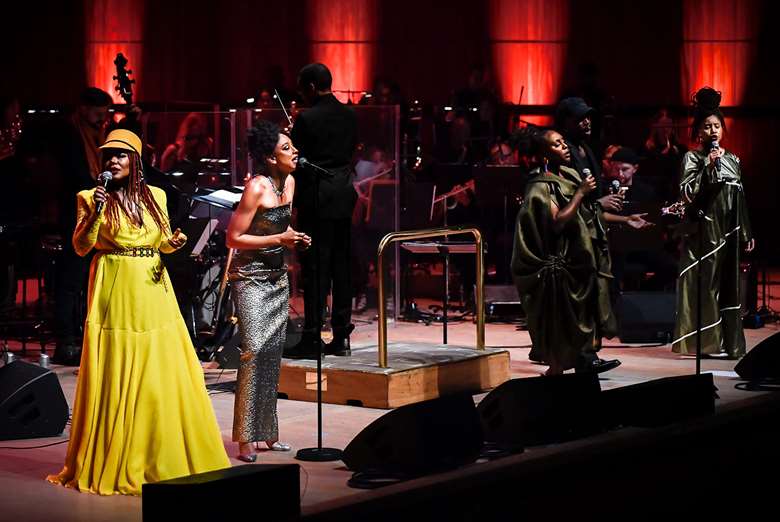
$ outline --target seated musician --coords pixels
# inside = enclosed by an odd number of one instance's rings
[[[664,230],[657,230],[651,227],[641,231],[613,225],[610,229],[610,248],[612,256],[612,270],[615,278],[611,286],[610,293],[614,305],[622,289],[626,291],[627,273],[639,273],[640,279],[633,289],[652,290],[663,290],[671,287],[676,277],[676,261],[673,254],[674,245],[666,244]],[[620,147],[611,156],[604,186],[614,190],[613,186],[619,186],[624,196],[624,201],[622,214],[635,214],[644,215],[648,212],[657,212],[661,202],[654,187],[638,174],[641,158],[630,148]]]

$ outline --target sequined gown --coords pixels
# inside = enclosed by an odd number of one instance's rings
[[[272,441],[278,440],[277,395],[282,353],[285,340],[289,297],[287,269],[284,263],[284,250],[281,246],[265,249],[237,250],[229,271],[232,298],[236,306],[242,340],[234,407],[233,440],[237,442]],[[286,204],[256,212],[247,234],[260,236],[283,233],[290,224],[290,205]]]

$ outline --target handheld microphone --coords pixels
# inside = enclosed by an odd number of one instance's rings
[[[110,171],[104,171],[98,176],[97,180],[98,184],[102,185],[105,190],[108,186],[109,182],[112,180],[113,176]],[[99,215],[102,211],[105,203],[106,202],[102,201],[97,204],[96,210]]]
[[[324,168],[311,162],[304,157],[300,156],[298,158],[297,165],[304,167],[310,167],[316,170],[318,170],[328,175],[331,175],[331,172]]]
[[[613,179],[611,183],[611,193],[613,194],[617,194],[620,192],[621,186],[620,181],[616,179]]]
[[[716,158],[714,163],[716,171],[720,172],[721,168],[721,161],[719,156],[718,158]],[[711,142],[711,150],[714,150],[719,149],[719,143],[716,139]]]

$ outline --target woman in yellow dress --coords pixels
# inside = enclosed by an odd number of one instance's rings
[[[91,265],[83,349],[72,418],[70,440],[63,471],[47,478],[52,482],[98,494],[141,494],[142,484],[224,468],[230,466],[209,397],[206,391],[203,375],[160,256],[182,247],[187,239],[178,229],[171,235],[163,190],[145,184],[140,160],[141,140],[132,132],[122,129],[111,132],[102,148],[103,167],[113,175],[106,190],[101,186],[77,194],[77,224],[72,243],[78,255],[86,256],[93,248],[97,251]]]

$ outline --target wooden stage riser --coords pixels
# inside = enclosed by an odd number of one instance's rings
[[[357,405],[374,408],[393,408],[435,398],[444,395],[462,391],[476,393],[494,388],[510,378],[510,361],[508,351],[461,361],[400,371],[386,374],[323,368],[323,402],[336,404]],[[279,392],[294,400],[316,401],[317,383],[316,370],[304,367],[283,365],[280,378]]]

